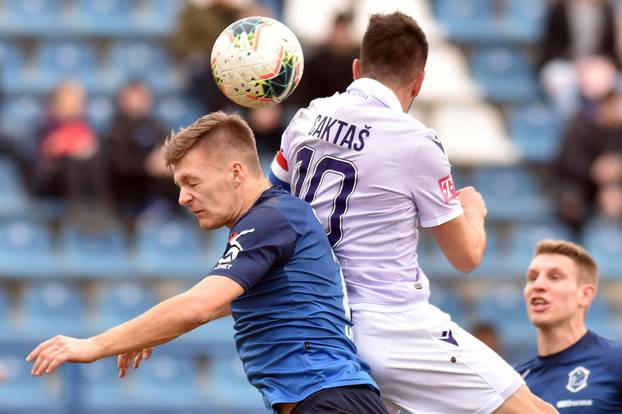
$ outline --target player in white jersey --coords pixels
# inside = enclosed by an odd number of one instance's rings
[[[405,113],[422,86],[428,41],[415,21],[402,13],[372,16],[363,40],[360,57],[353,64],[354,81],[344,93],[312,101],[309,107],[298,111],[283,136],[281,148],[272,165],[271,181],[289,188],[293,194],[311,203],[323,224],[343,269],[353,312],[354,338],[361,356],[370,366],[390,412],[431,413],[544,413],[556,411],[531,393],[517,373],[495,353],[453,322],[449,315],[428,303],[429,281],[419,264],[416,252],[419,226],[428,227],[452,265],[465,273],[474,270],[481,261],[486,242],[484,223],[486,209],[480,194],[470,187],[455,191],[446,154],[435,132]]]

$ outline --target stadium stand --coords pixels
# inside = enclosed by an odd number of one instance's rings
[[[248,384],[237,359],[231,318],[221,319],[155,351],[154,357],[122,381],[118,379],[113,357],[90,365],[65,367],[52,377],[32,379],[23,357],[35,342],[58,333],[85,336],[135,316],[156,302],[201,280],[223,252],[228,231],[203,232],[185,216],[143,213],[133,229],[114,224],[93,230],[66,219],[66,202],[30,196],[27,173],[33,164],[39,120],[44,116],[47,93],[68,76],[80,80],[88,91],[87,117],[99,134],[105,136],[114,112],[114,95],[127,80],[140,79],[154,89],[154,115],[172,130],[185,126],[207,110],[190,97],[191,76],[167,48],[167,38],[175,25],[183,0],[3,0],[0,5],[0,145],[6,139],[12,151],[0,151],[0,363],[9,375],[0,385],[0,413],[89,413],[130,412],[242,414],[265,413],[259,393]],[[307,53],[323,41],[335,14],[354,4],[354,22],[360,36],[369,12],[400,7],[415,15],[430,36],[431,49],[423,91],[412,112],[437,131],[454,165],[456,186],[476,185],[488,203],[488,249],[481,267],[469,276],[454,271],[426,233],[418,257],[432,284],[432,302],[455,316],[460,324],[481,320],[491,322],[499,329],[507,359],[514,364],[534,353],[535,332],[526,319],[521,292],[526,268],[537,240],[544,237],[569,238],[574,236],[555,219],[554,193],[558,190],[546,180],[546,168],[556,156],[563,123],[544,99],[535,75],[535,49],[542,32],[546,2],[539,0],[506,0],[500,10],[492,0],[438,0],[396,1],[293,0],[260,2],[273,8],[299,36]],[[589,224],[580,239],[601,266],[603,295],[588,314],[588,327],[611,338],[622,338],[620,307],[622,292],[622,224],[595,219]],[[260,154],[264,170],[269,166],[273,154]],[[284,111],[291,117],[296,108]]]

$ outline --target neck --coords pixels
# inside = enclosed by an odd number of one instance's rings
[[[549,356],[560,352],[568,348],[577,342],[587,333],[587,329],[583,321],[569,321],[561,325],[550,328],[538,328],[537,343],[539,356]]]
[[[261,194],[272,186],[270,182],[266,177],[262,175],[259,179],[253,180],[246,185],[247,187],[244,192],[247,196],[243,200],[241,204],[239,212],[231,222],[226,224],[230,229],[235,222],[247,212],[254,204],[261,195]]]
[[[402,109],[404,113],[408,113],[411,104],[413,99],[410,88],[402,87],[402,88],[391,85],[384,83],[397,97],[401,105]]]

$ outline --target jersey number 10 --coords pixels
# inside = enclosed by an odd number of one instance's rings
[[[357,171],[355,165],[349,161],[330,156],[322,156],[316,163],[314,159],[315,149],[305,146],[297,151],[295,158],[295,176],[293,184],[293,194],[312,205],[319,187],[325,174],[331,173],[340,176],[340,186],[332,202],[332,208],[327,220],[327,236],[331,246],[335,247],[341,240],[343,235],[342,218],[348,208],[349,199],[355,189],[357,181]]]

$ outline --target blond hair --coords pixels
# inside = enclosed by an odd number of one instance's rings
[[[200,143],[206,147],[209,151],[220,159],[224,157],[239,157],[243,159],[252,171],[256,173],[261,171],[253,132],[244,119],[236,114],[227,114],[220,111],[204,115],[189,126],[167,137],[164,146],[164,158],[167,166],[172,166],[179,162],[189,150]]]
[[[541,240],[537,245],[535,250],[534,257],[543,254],[556,254],[568,257],[576,264],[578,271],[578,275],[577,280],[579,284],[584,284],[588,283],[597,285],[598,281],[598,268],[596,263],[590,254],[581,246],[572,242],[564,240],[550,240]]]

